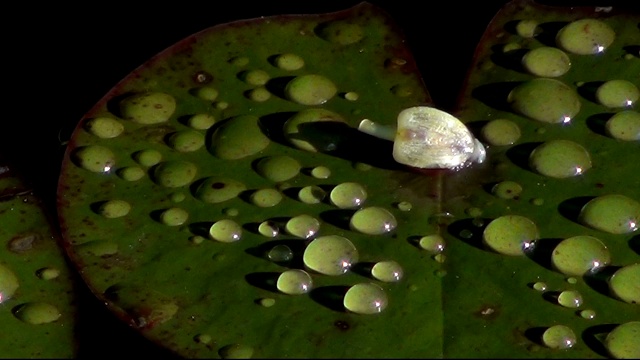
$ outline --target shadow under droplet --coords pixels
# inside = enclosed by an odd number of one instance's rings
[[[273,262],[276,264],[290,268],[294,268],[303,269],[304,267],[303,258],[306,242],[305,240],[295,239],[283,239],[279,240],[271,240],[253,247],[248,248],[244,251],[250,255]],[[287,246],[291,251],[291,259],[279,261],[275,261],[269,258],[269,252],[278,245]]]
[[[508,95],[515,87],[522,82],[501,82],[499,83],[495,83],[478,86],[472,92],[472,96],[482,102],[489,106],[502,111],[513,112],[508,102]]]
[[[325,286],[312,289],[309,294],[311,299],[324,306],[334,311],[341,312],[346,312],[343,301],[346,293],[350,286]]]
[[[329,210],[321,213],[320,216],[321,220],[335,226],[345,230],[350,230],[350,220],[356,210],[348,209],[339,209],[337,210]]]
[[[485,228],[490,223],[492,219],[486,218],[476,218],[478,219],[466,218],[468,219],[463,219],[452,222],[447,228],[449,234],[466,243],[481,250],[488,251],[488,250],[484,245],[482,241],[482,235]],[[482,224],[482,226],[477,226],[478,222]]]
[[[291,144],[286,138],[283,131],[283,127],[287,120],[296,114],[295,112],[280,112],[267,115],[260,117],[259,122],[266,136],[273,141],[286,146],[291,146]]]
[[[359,262],[351,266],[350,271],[361,276],[369,278],[373,278],[371,273],[373,266],[377,263],[373,262]]]
[[[525,54],[530,50],[526,49],[517,49],[505,51],[504,49],[504,45],[497,45],[493,47],[493,53],[491,56],[492,61],[497,65],[518,72],[525,73],[525,70],[522,64],[522,59]]]
[[[544,346],[544,344],[542,340],[543,333],[547,330],[547,327],[532,327],[534,328],[526,329],[524,333],[525,337],[534,343],[539,345]]]
[[[198,235],[206,237],[209,237],[210,233],[210,229],[213,224],[212,222],[195,222],[188,225],[190,232],[194,234],[194,235]]]
[[[529,160],[531,153],[543,142],[530,142],[528,143],[524,143],[513,146],[506,151],[506,155],[509,160],[517,166],[525,170],[534,172],[529,165]]]
[[[599,355],[607,358],[611,357],[605,345],[604,341],[606,337],[618,324],[600,324],[588,328],[584,330],[581,337],[583,342],[593,351]]]
[[[599,114],[596,114],[587,118],[586,123],[589,129],[595,133],[604,136],[608,136],[606,132],[606,121],[614,114],[608,113],[603,113]]]
[[[569,23],[565,21],[556,21],[554,22],[548,22],[542,23],[538,25],[539,32],[536,36],[536,39],[546,46],[556,47],[556,37],[559,31],[563,27]]]
[[[577,88],[577,93],[584,98],[594,103],[598,103],[596,96],[596,92],[599,87],[605,82],[601,81],[593,81],[591,82],[587,82],[583,84]]]
[[[579,223],[578,221],[581,210],[584,206],[587,203],[595,197],[593,196],[583,196],[571,198],[561,202],[558,206],[558,210],[561,215],[570,220],[574,222]]]
[[[629,240],[629,247],[639,255],[640,255],[640,235],[636,235]]]
[[[536,240],[532,250],[525,251],[525,255],[532,260],[543,267],[554,272],[555,270],[552,265],[551,259],[554,248],[564,239],[558,238],[545,238]]]
[[[245,279],[250,285],[269,291],[276,293],[279,293],[277,286],[277,281],[280,273],[276,272],[256,272],[245,275]]]
[[[607,266],[595,272],[589,272],[582,277],[585,282],[585,284],[604,296],[611,297],[611,293],[609,287],[609,280],[614,273],[621,267],[619,266]]]

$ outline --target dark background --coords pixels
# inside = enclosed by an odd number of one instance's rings
[[[0,118],[0,153],[10,160],[54,210],[57,179],[66,141],[80,118],[120,80],[151,57],[189,35],[220,23],[271,15],[333,12],[345,9],[361,2],[349,0],[325,1],[208,1],[204,2],[182,1],[123,4],[108,2],[74,2],[73,6],[61,7],[58,2],[43,6],[24,2],[3,14],[3,69],[2,114]],[[368,1],[385,9],[401,27],[436,106],[445,109],[452,109],[478,40],[489,22],[506,0],[434,1],[373,0]],[[122,355],[160,357],[169,355],[153,346],[138,334],[110,314],[88,291],[83,291],[81,302],[81,355],[93,358],[109,358]],[[633,11],[638,9],[639,0],[565,1],[544,0],[552,4],[626,7]]]

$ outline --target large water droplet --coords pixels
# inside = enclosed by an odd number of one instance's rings
[[[381,312],[388,306],[388,298],[384,290],[378,285],[371,283],[358,283],[349,288],[345,295],[343,302],[345,308],[352,312],[360,314],[376,314]]]
[[[266,148],[270,143],[269,138],[265,135],[260,127],[258,117],[251,115],[242,115],[227,120],[216,129],[211,136],[210,148],[210,152],[217,157],[227,160],[234,160],[244,158],[258,153]]]
[[[640,304],[640,263],[634,263],[636,264],[627,265],[620,268],[615,272],[609,280],[609,287],[612,294],[617,298],[625,302],[633,304]]]
[[[611,260],[610,252],[603,242],[595,237],[584,235],[579,235],[563,239],[553,250],[551,259],[554,268],[566,275],[575,276],[582,276],[589,272],[595,271],[609,264]]]
[[[141,124],[150,125],[165,122],[172,116],[176,108],[176,101],[174,97],[165,93],[154,92],[148,93],[132,95],[124,99],[120,103],[120,111],[122,118]]]
[[[522,58],[522,64],[527,71],[533,75],[543,77],[558,77],[565,74],[571,68],[571,62],[569,56],[561,50],[555,47],[543,46],[528,51]]]
[[[389,211],[381,207],[372,206],[370,207],[362,208],[353,214],[350,220],[350,228],[365,234],[372,235],[379,235],[388,233],[394,230],[398,224],[394,215]]]
[[[488,224],[483,233],[483,241],[486,246],[495,251],[501,254],[515,256],[524,254],[524,250],[531,246],[539,237],[537,226],[533,221],[526,217],[518,215],[504,215],[493,220]]]
[[[116,162],[114,153],[107,147],[99,145],[88,145],[76,149],[73,154],[73,159],[76,164],[81,167],[92,172],[101,173],[105,173],[110,171],[114,167]]]
[[[234,198],[247,189],[247,188],[243,183],[233,179],[216,177],[208,177],[199,184],[194,192],[194,196],[198,199],[207,203],[220,203]]]
[[[325,151],[335,146],[333,139],[325,139],[316,132],[315,129],[321,129],[340,125],[341,126],[348,127],[342,116],[329,110],[321,108],[314,108],[312,109],[305,109],[295,114],[287,120],[283,126],[284,135],[291,144],[300,149],[312,152]]]
[[[532,119],[547,123],[567,123],[578,113],[581,107],[581,102],[576,92],[570,87],[559,80],[546,78],[535,78],[518,85],[512,90],[508,96],[508,100],[515,111]]]
[[[288,99],[296,103],[303,105],[320,105],[325,103],[329,100],[334,97],[337,92],[337,87],[331,80],[321,75],[313,74],[304,75],[298,76],[290,81],[285,88],[285,94]]]
[[[595,95],[599,103],[610,108],[618,108],[629,107],[635,104],[640,97],[640,91],[636,85],[628,80],[614,79],[605,82],[597,88]]]
[[[282,182],[290,179],[299,174],[301,167],[300,163],[295,159],[286,155],[275,155],[260,159],[256,164],[256,171],[262,176],[274,182]]]
[[[616,139],[626,141],[636,141],[640,140],[640,113],[632,110],[625,110],[618,112],[609,118],[605,124],[605,129],[608,135]]]
[[[615,38],[615,33],[611,27],[601,20],[595,19],[581,19],[569,23],[559,30],[556,36],[556,44],[561,48],[571,53],[581,55],[587,55],[600,53],[607,49],[613,42]]]
[[[320,226],[320,222],[315,218],[309,215],[304,214],[293,217],[286,222],[285,228],[288,233],[292,235],[303,239],[307,239],[311,238],[315,236],[319,230]]]
[[[589,152],[581,145],[572,141],[559,139],[545,142],[534,149],[530,155],[529,162],[531,168],[535,171],[543,175],[555,178],[566,178],[581,175],[592,167],[591,158]]]
[[[60,318],[62,315],[56,306],[43,302],[30,302],[18,306],[12,310],[16,317],[24,322],[31,324],[42,324],[54,322]]]
[[[372,268],[371,271],[372,276],[376,279],[385,282],[396,282],[402,279],[404,273],[403,269],[399,263],[395,261],[391,260],[377,262]]]
[[[334,187],[330,193],[330,200],[332,204],[341,209],[350,209],[362,206],[367,198],[367,192],[363,185],[355,182],[345,182]]]
[[[293,252],[289,246],[281,244],[279,244],[270,249],[267,256],[270,260],[277,263],[290,261],[293,257]]]
[[[197,167],[192,163],[186,161],[177,160],[173,161],[168,161],[160,163],[152,169],[152,179],[158,184],[169,188],[173,188],[185,186],[191,183],[197,172]]]
[[[640,358],[640,347],[638,339],[640,339],[640,321],[628,321],[630,322],[623,323],[615,327],[605,338],[605,345],[609,353],[613,358],[620,359],[636,359]]]
[[[13,295],[19,286],[19,282],[17,277],[13,271],[6,266],[0,263],[0,304],[10,299]]]
[[[210,228],[209,233],[212,239],[222,242],[228,243],[237,241],[241,239],[242,235],[242,228],[239,224],[232,220],[228,219],[223,219],[215,222]]]
[[[577,338],[575,334],[572,329],[567,326],[563,325],[554,325],[545,330],[542,336],[542,340],[545,345],[550,348],[555,349],[566,349],[571,348],[577,343]]]
[[[310,242],[304,252],[303,257],[304,264],[310,269],[322,274],[335,276],[344,274],[350,269],[352,265],[358,261],[358,252],[356,248],[350,240],[344,237],[336,235],[328,235],[319,237]]]
[[[502,146],[514,144],[521,136],[521,131],[518,125],[513,121],[506,119],[497,119],[490,121],[481,128],[481,135],[489,145]]]
[[[637,201],[626,196],[618,194],[610,194],[596,197],[583,206],[579,215],[579,221],[583,224],[602,231],[614,234],[624,234],[633,232],[638,229],[640,222],[640,203]]]
[[[279,276],[277,280],[277,289],[286,294],[293,295],[298,295],[308,293],[312,288],[313,282],[311,277],[306,271],[298,269],[293,269],[282,272]]]
[[[114,138],[118,136],[123,133],[124,129],[124,125],[119,121],[113,118],[107,117],[99,117],[88,119],[84,124],[84,129],[90,133],[100,138],[107,139]]]

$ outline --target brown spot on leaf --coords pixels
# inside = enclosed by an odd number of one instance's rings
[[[12,238],[8,243],[8,248],[11,252],[18,253],[23,253],[30,250],[34,248],[41,239],[40,235],[36,233],[27,233],[25,234],[21,234]]]

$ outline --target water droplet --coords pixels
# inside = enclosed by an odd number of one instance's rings
[[[225,101],[219,101],[215,103],[215,108],[219,110],[224,110],[228,108],[229,107],[229,103]]]
[[[314,135],[314,128],[322,129],[322,124],[329,125],[336,125],[348,126],[342,116],[329,110],[321,108],[313,108],[301,110],[288,119],[283,126],[283,130],[286,138],[292,145],[300,149],[312,152],[325,151],[329,148],[335,145],[334,140],[329,140],[318,137],[318,133]]]
[[[241,115],[227,120],[214,130],[211,136],[210,146],[209,150],[216,157],[226,160],[235,160],[247,157],[258,153],[266,148],[270,143],[269,138],[265,135],[260,127],[258,117],[251,115]]]
[[[579,215],[579,222],[595,229],[614,234],[624,234],[636,231],[640,225],[640,203],[626,196],[617,194],[611,194],[596,197],[583,206]]]
[[[162,154],[156,150],[149,149],[145,150],[141,150],[133,154],[133,159],[141,165],[146,167],[150,167],[159,164],[162,159]]]
[[[355,92],[351,91],[350,92],[346,92],[344,95],[344,98],[349,101],[357,101],[359,98],[359,94]]]
[[[371,271],[372,276],[376,279],[385,282],[396,282],[402,279],[404,273],[402,267],[398,262],[391,260],[377,262],[372,268]]]
[[[589,152],[581,145],[572,141],[558,139],[560,140],[551,140],[543,143],[536,147],[530,155],[529,162],[531,168],[540,174],[555,178],[566,178],[580,175],[592,168],[591,158]]]
[[[538,239],[539,235],[537,227],[533,221],[526,217],[518,215],[504,215],[493,220],[488,224],[483,233],[483,241],[486,246],[495,251],[501,254],[515,256],[524,254],[524,250],[530,246]]]
[[[316,31],[317,35],[321,38],[332,43],[342,45],[350,45],[359,42],[364,37],[365,33],[361,26],[344,21],[332,21],[326,23],[320,24]]]
[[[411,202],[405,201],[401,201],[396,204],[396,207],[401,211],[407,212],[411,210],[413,206]]]
[[[263,298],[259,300],[259,304],[264,307],[266,307],[266,308],[274,306],[276,302],[276,300],[272,298]]]
[[[613,274],[609,280],[609,287],[613,296],[627,303],[634,304],[640,304],[640,263],[634,263],[636,264],[627,265],[620,268]]]
[[[247,189],[244,184],[236,180],[228,178],[208,177],[201,182],[197,187],[193,195],[198,199],[207,203],[220,203],[234,198]]]
[[[13,309],[13,312],[16,317],[22,321],[31,324],[42,324],[54,322],[60,318],[61,314],[57,307],[48,303],[40,302],[31,302],[19,305]]]
[[[215,116],[211,114],[203,113],[199,113],[201,114],[196,114],[189,117],[187,121],[187,125],[194,129],[199,130],[204,130],[208,129],[215,124],[216,120]]]
[[[222,213],[228,216],[234,217],[239,215],[239,211],[238,209],[233,207],[231,207],[223,209]]]
[[[124,129],[124,125],[119,121],[113,118],[107,117],[99,117],[88,119],[84,124],[84,129],[93,135],[103,139],[107,139],[114,138],[118,136],[123,133]]]
[[[439,263],[443,263],[445,262],[447,257],[443,253],[439,253],[435,255],[434,255],[433,259],[437,262]]]
[[[132,206],[126,201],[117,199],[106,201],[101,203],[98,208],[98,213],[103,216],[107,218],[117,218],[125,216],[128,214]]]
[[[496,184],[492,187],[492,193],[499,198],[504,199],[511,199],[518,198],[522,191],[522,187],[519,183],[512,181],[503,181]]]
[[[465,213],[469,216],[475,218],[476,218],[480,217],[483,213],[482,209],[481,209],[477,207],[470,207],[466,209],[465,208]]]
[[[107,147],[99,145],[90,145],[86,146],[80,147],[74,151],[73,161],[80,167],[92,172],[101,173],[107,173],[114,167],[116,162],[114,153]]]
[[[282,182],[290,179],[299,174],[301,167],[300,163],[295,159],[286,155],[275,155],[273,156],[265,157],[259,160],[256,165],[256,171],[262,176],[274,182]]]
[[[190,214],[185,210],[181,208],[176,207],[172,207],[163,211],[160,215],[160,222],[166,225],[171,226],[178,226],[184,224],[187,220]]]
[[[276,56],[274,62],[275,66],[283,70],[289,71],[293,71],[301,69],[304,65],[304,59],[298,55],[291,53],[284,53]]]
[[[285,86],[285,94],[288,99],[296,103],[303,105],[320,105],[325,103],[329,100],[334,97],[337,92],[337,87],[331,80],[321,75],[313,74],[308,74],[295,77]]]
[[[360,209],[353,214],[350,220],[350,228],[365,234],[372,235],[379,235],[388,233],[394,230],[398,224],[394,215],[387,210],[381,207],[372,206]]]
[[[306,271],[298,269],[293,269],[282,272],[279,276],[277,280],[277,289],[286,294],[293,295],[298,295],[308,293],[312,288],[313,282],[311,277]]]
[[[197,245],[201,244],[206,240],[205,237],[204,237],[200,235],[194,235],[189,238],[189,241],[195,245]]]
[[[578,281],[578,279],[574,277],[568,277],[567,279],[566,277],[566,282],[570,284],[576,284]]]
[[[630,321],[616,326],[606,337],[604,343],[610,355],[616,359],[636,359],[640,358],[640,347],[638,344],[638,339],[640,339],[640,321]]]
[[[204,146],[205,140],[204,135],[197,131],[193,130],[183,130],[170,134],[167,140],[168,145],[178,152],[192,152],[197,150]]]
[[[328,235],[319,237],[310,242],[304,252],[303,257],[304,264],[310,269],[322,274],[335,276],[344,274],[350,269],[352,265],[358,261],[358,252],[356,248],[350,240],[344,237],[336,235]]]
[[[215,222],[210,228],[209,233],[212,239],[222,242],[228,243],[237,241],[241,239],[242,235],[242,228],[239,224],[232,220],[228,219],[223,219]]]
[[[608,135],[616,139],[626,141],[636,141],[640,140],[640,113],[632,110],[625,110],[618,112],[608,119],[605,125],[605,129]]]
[[[390,90],[392,94],[398,97],[406,97],[410,96],[414,93],[414,89],[412,86],[406,85],[396,85],[390,88]]]
[[[13,271],[6,266],[0,263],[0,304],[10,299],[13,295],[19,286],[19,282],[17,277]]]
[[[532,205],[541,206],[544,204],[544,199],[540,198],[534,198],[530,200],[530,202]]]
[[[258,232],[262,235],[266,237],[273,238],[279,235],[279,227],[274,222],[270,221],[265,221],[260,224],[258,228]]]
[[[521,136],[521,131],[518,125],[513,121],[506,119],[496,119],[490,121],[481,128],[481,135],[489,145],[502,146],[514,144]]]
[[[91,254],[95,256],[100,257],[117,254],[118,250],[118,244],[112,241],[104,240],[94,240],[78,245],[78,251],[80,251]]]
[[[172,193],[169,197],[172,202],[177,203],[184,201],[186,199],[186,195],[184,193],[180,192],[174,192],[176,193]]]
[[[137,123],[146,125],[162,123],[168,121],[173,114],[176,108],[176,101],[174,97],[165,93],[153,92],[149,93],[131,95],[120,102],[120,113],[123,119],[130,120]]]
[[[343,302],[345,308],[352,312],[360,314],[376,314],[381,312],[388,306],[388,299],[384,290],[378,285],[371,283],[359,283],[350,287],[346,293]]]
[[[144,177],[146,173],[143,169],[137,166],[131,166],[129,167],[124,167],[117,170],[116,172],[118,176],[127,181],[136,181]]]
[[[326,191],[320,187],[315,185],[309,185],[311,186],[306,186],[300,189],[298,193],[298,197],[303,203],[310,204],[317,204],[323,201],[326,196]]]
[[[546,78],[537,78],[523,82],[518,85],[512,90],[508,96],[508,100],[511,104],[512,108],[518,113],[532,119],[547,123],[567,123],[577,115],[581,107],[581,102],[576,92],[570,87],[559,80]]]
[[[446,243],[444,239],[441,235],[437,234],[434,234],[421,237],[419,241],[419,246],[424,249],[432,253],[439,253],[444,251]]]
[[[614,79],[605,82],[597,88],[595,95],[599,103],[610,108],[618,108],[629,107],[636,103],[636,102],[640,97],[640,91],[636,85],[628,80]]]
[[[262,189],[259,189],[251,193],[250,197],[250,201],[255,205],[259,207],[271,207],[275,206],[281,202],[283,198],[282,194],[277,190],[273,188],[266,188]]]
[[[559,30],[556,36],[556,44],[561,48],[571,53],[581,55],[588,55],[601,53],[609,47],[613,42],[615,38],[615,33],[612,28],[602,21],[597,19],[580,19],[569,23]]]
[[[579,315],[583,318],[589,320],[591,320],[595,318],[596,317],[596,313],[594,310],[590,309],[586,309],[581,311],[580,311]]]
[[[329,178],[331,174],[331,170],[328,167],[324,166],[316,166],[311,170],[311,174],[314,178],[321,179],[325,179]]]
[[[266,84],[271,78],[268,72],[260,69],[253,69],[255,70],[250,70],[239,73],[239,78],[244,81],[248,84],[257,86],[261,86]]]
[[[566,275],[582,276],[589,272],[593,272],[610,264],[611,258],[610,252],[603,242],[595,237],[584,235],[579,235],[564,239],[554,248],[551,258],[552,263],[555,269]]]
[[[250,359],[253,355],[254,349],[250,346],[239,344],[230,344],[232,345],[227,345],[221,348],[218,353],[222,359]]]
[[[359,207],[363,205],[367,198],[367,193],[365,189],[361,184],[354,182],[344,182],[334,187],[330,193],[330,200],[332,204],[341,209],[350,209]]]
[[[538,291],[542,292],[546,291],[548,287],[546,283],[542,282],[536,282],[533,284],[533,288]]]
[[[213,87],[209,86],[204,86],[202,87],[193,89],[192,92],[195,96],[201,99],[209,102],[213,102],[218,96],[219,95],[219,91]]]
[[[271,97],[271,93],[266,87],[262,86],[246,91],[246,97],[251,100],[257,102],[264,102],[270,99]]]
[[[568,349],[573,347],[577,343],[577,338],[575,334],[572,329],[567,326],[563,325],[554,325],[545,330],[542,336],[542,340],[545,345],[550,348],[555,349]]]
[[[568,72],[571,66],[571,62],[569,56],[563,51],[555,47],[543,46],[530,50],[523,55],[522,62],[523,66],[527,71],[533,75],[543,77],[558,77],[563,75]]]
[[[516,27],[516,33],[520,36],[526,38],[532,38],[537,34],[539,29],[538,26],[539,25],[538,21],[530,19],[525,19],[517,22]]]
[[[286,223],[285,228],[288,233],[292,235],[300,238],[307,239],[311,238],[315,236],[319,230],[320,226],[320,222],[315,218],[309,215],[304,214],[293,217]]]
[[[161,162],[152,169],[152,179],[159,185],[170,188],[175,188],[185,186],[191,183],[197,172],[197,167],[192,163],[186,161],[177,160],[171,161]]]
[[[279,244],[270,249],[267,256],[270,260],[277,263],[290,261],[293,257],[293,253],[291,249],[287,245]]]
[[[583,298],[579,292],[574,290],[566,290],[561,292],[558,296],[557,300],[559,304],[565,307],[572,308],[577,308],[581,306],[583,302]]]
[[[48,267],[47,267],[36,270],[36,274],[40,279],[45,280],[52,280],[58,278],[60,274],[60,270],[56,268]],[[0,278],[1,280],[1,275]],[[1,290],[0,293],[2,292]]]
[[[210,335],[206,334],[199,334],[194,337],[194,339],[195,341],[202,344],[208,344],[211,342],[212,338]]]
[[[227,61],[232,65],[233,65],[237,67],[243,67],[249,64],[249,60],[247,57],[241,56],[236,56],[231,58]]]

